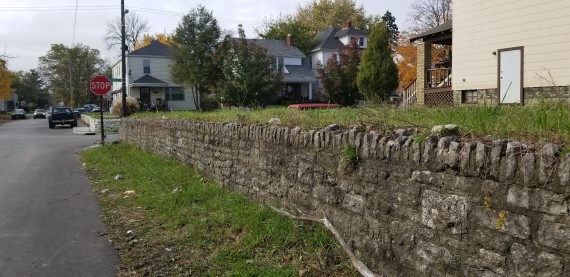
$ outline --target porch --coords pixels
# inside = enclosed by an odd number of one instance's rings
[[[448,21],[421,34],[410,39],[411,42],[422,40],[417,46],[417,80],[402,92],[403,99],[402,104],[405,106],[413,105],[428,106],[450,106],[454,104],[452,85],[451,49],[452,43],[452,22]]]

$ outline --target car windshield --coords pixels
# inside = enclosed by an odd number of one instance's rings
[[[15,108],[14,113],[25,113],[23,109],[16,109]]]
[[[68,108],[54,108],[52,111],[52,113],[56,114],[59,113],[71,113],[72,111]]]
[[[41,109],[36,109],[35,112],[45,112],[45,110]]]

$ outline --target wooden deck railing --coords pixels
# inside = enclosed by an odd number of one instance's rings
[[[451,68],[436,68],[434,69],[427,69],[426,88],[451,87],[452,83],[451,72]]]
[[[411,106],[415,104],[417,100],[416,95],[416,83],[416,79],[403,89],[401,93],[402,97],[401,107],[405,108]]]

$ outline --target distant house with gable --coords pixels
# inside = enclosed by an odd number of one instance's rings
[[[138,99],[143,106],[148,108],[162,102],[166,102],[169,108],[173,110],[196,110],[196,105],[194,102],[194,92],[192,88],[185,88],[173,81],[169,70],[174,63],[172,48],[158,41],[153,41],[148,45],[132,52],[126,55],[126,85],[127,95]],[[122,85],[121,80],[122,68],[120,60],[112,68],[114,98],[120,98]]]
[[[311,67],[316,68],[318,64],[325,64],[332,57],[337,59],[338,55],[340,49],[344,50],[348,44],[350,44],[353,40],[357,42],[358,46],[362,49],[367,48],[368,42],[368,32],[352,27],[352,22],[348,21],[343,24],[341,28],[329,28],[318,33],[315,38],[319,43],[311,50],[309,58]]]
[[[281,100],[285,100],[295,102],[301,102],[305,100],[313,100],[315,96],[313,85],[317,80],[314,72],[307,63],[306,59],[306,55],[301,52],[294,44],[294,38],[290,35],[284,40],[252,39],[248,39],[248,41],[266,49],[268,54],[272,59],[271,69],[282,72],[283,76],[282,82],[283,87],[278,96]]]

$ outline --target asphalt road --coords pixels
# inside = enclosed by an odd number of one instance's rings
[[[74,135],[71,128],[58,126],[50,130],[46,119],[27,119],[0,123],[0,277],[37,276],[116,276],[118,259],[117,252],[104,236],[106,230],[102,221],[102,214],[99,204],[82,167],[78,152],[85,147],[92,145],[98,140],[98,136]]]

